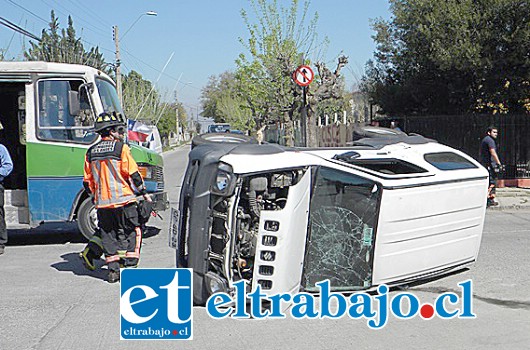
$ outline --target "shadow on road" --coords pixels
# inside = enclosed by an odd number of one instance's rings
[[[8,246],[40,245],[74,243],[82,243],[87,242],[78,230],[76,224],[68,223],[47,223],[31,229],[8,229]]]
[[[60,257],[64,260],[53,264],[50,266],[59,271],[69,271],[76,275],[81,276],[88,276],[106,281],[107,277],[107,270],[102,268],[104,265],[104,261],[100,259],[95,261],[96,270],[92,271],[86,269],[82,263],[81,259],[78,252],[64,254]]]
[[[8,246],[44,245],[73,243],[87,243],[88,241],[79,231],[76,224],[66,223],[46,223],[32,229],[8,229]],[[153,226],[147,226],[143,235],[143,239],[147,239],[156,236],[160,233],[161,229]]]
[[[143,233],[142,238],[145,239],[150,238],[156,236],[160,233],[161,229],[156,227],[150,226],[146,226]]]

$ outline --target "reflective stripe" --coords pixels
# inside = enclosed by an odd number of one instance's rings
[[[107,256],[105,260],[107,264],[108,263],[115,262],[120,260],[120,257],[117,255],[113,255],[111,256]]]
[[[126,258],[138,258],[140,257],[139,254],[132,252],[127,252],[126,254]]]
[[[95,199],[96,205],[98,200],[100,197],[101,199],[102,192],[101,194],[101,189],[99,185],[100,181],[100,166],[99,162],[92,162],[91,165],[91,170],[94,178],[95,188],[95,194],[94,192]]]
[[[113,198],[106,200],[98,199],[96,205],[96,207],[99,207],[103,205],[118,204],[125,204],[134,200],[136,200],[136,196],[134,195],[131,195],[116,199],[111,199]]]
[[[130,253],[135,255],[134,257],[140,258],[140,251],[142,240],[142,232],[140,228],[141,227],[135,227],[136,237],[136,243],[134,251],[134,253]]]
[[[110,159],[107,165],[113,174],[114,178],[114,180],[118,179],[122,179],[117,169],[119,169],[119,165],[117,160]],[[114,186],[115,187],[117,192],[116,194],[116,198],[124,197],[123,196],[123,192],[122,188],[121,183],[115,183]]]
[[[109,199],[113,200],[118,198],[116,191],[116,190],[119,185],[117,182],[118,176],[113,170],[111,164],[111,160],[107,159],[105,162],[106,167],[110,173],[109,180],[109,186],[108,191]]]
[[[97,236],[93,236],[90,240],[90,242],[92,242],[96,244],[98,246],[103,249],[103,246],[101,238]]]
[[[117,253],[120,258],[124,258],[126,255],[127,251],[125,250],[118,250]]]

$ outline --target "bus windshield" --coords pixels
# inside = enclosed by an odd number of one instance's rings
[[[103,105],[104,111],[110,113],[115,112],[118,114],[124,115],[118,96],[117,92],[114,86],[109,82],[105,80],[101,79],[96,79],[96,85]]]

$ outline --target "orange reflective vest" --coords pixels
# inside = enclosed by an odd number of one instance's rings
[[[113,208],[120,207],[137,200],[131,185],[132,182],[131,175],[138,171],[138,167],[131,154],[130,148],[122,142],[116,141],[109,137],[105,137],[87,151],[84,167],[84,181],[88,183],[91,192],[94,196],[94,200],[96,208]]]

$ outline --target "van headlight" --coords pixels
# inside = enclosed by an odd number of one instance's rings
[[[233,173],[232,169],[229,165],[224,163],[220,163],[215,177],[213,182],[211,188],[212,193],[223,196],[228,196],[232,195],[235,187],[236,181],[236,177]]]
[[[210,271],[205,274],[205,280],[207,289],[211,296],[212,295],[219,292],[226,293],[228,290],[227,283],[225,279],[211,271]]]

